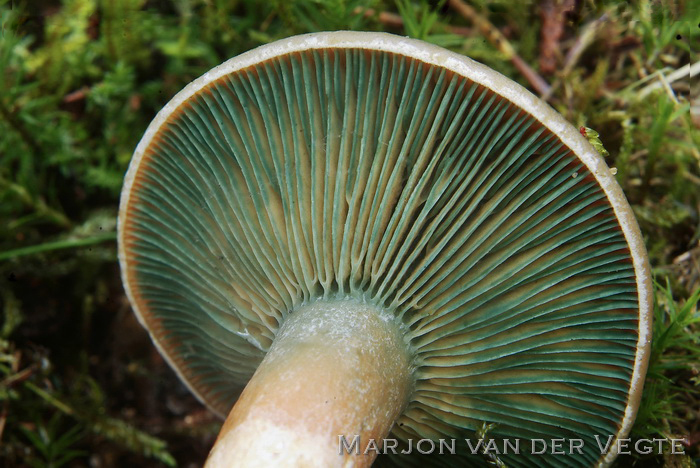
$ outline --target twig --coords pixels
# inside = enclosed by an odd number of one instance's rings
[[[558,60],[560,56],[560,41],[563,35],[565,18],[567,13],[571,13],[575,5],[573,0],[543,0],[540,4],[541,27],[540,34],[540,46],[539,69],[541,73],[549,75],[555,72],[557,68]]]
[[[380,23],[386,26],[397,28],[402,28],[404,24],[403,20],[400,15],[383,11],[378,13],[373,9],[370,8],[366,9],[359,7],[355,10],[355,13],[362,14],[367,18],[371,17],[376,16]]]
[[[460,6],[451,5],[464,17],[468,19],[484,33],[486,34],[489,39],[516,67],[525,77],[530,83],[533,88],[541,95],[548,92],[549,86],[545,80],[541,77],[520,58],[505,37],[490,23],[469,6],[458,0],[456,1]],[[365,9],[357,8],[356,13],[362,13],[367,17],[376,16],[383,25],[398,28],[403,28],[404,22],[400,15],[393,13],[383,11],[378,13],[373,9]],[[470,28],[443,24],[439,24],[449,32],[460,36],[469,37],[473,36],[473,30]]]
[[[582,28],[582,32],[567,53],[565,59],[563,71],[564,76],[568,75],[580,58],[585,49],[592,43],[599,30],[608,19],[608,14],[605,13],[597,19],[587,24]]]
[[[402,18],[399,14],[384,11],[378,12],[373,9],[363,9],[359,7],[354,11],[359,14],[361,13],[366,17],[371,17],[376,16],[380,23],[387,26],[399,29],[404,28],[404,22]],[[447,31],[451,33],[463,36],[471,36],[473,33],[472,29],[466,27],[449,25],[437,23]]]
[[[658,73],[665,73],[672,69],[669,67],[665,67],[655,71],[655,72],[651,74],[647,74],[638,80],[628,85],[619,92],[621,94],[627,93],[638,88],[641,89],[642,85],[652,81]],[[630,55],[630,58],[634,57],[634,55]]]
[[[449,0],[449,5],[462,16],[476,26],[483,35],[503,54],[508,58],[536,91],[541,96],[548,95],[551,86],[518,55],[513,47],[505,37],[490,21],[480,14],[472,7],[461,0]]]
[[[0,382],[0,387],[8,388],[11,386],[24,381],[28,379],[36,369],[36,365],[32,365],[19,372],[11,375]]]
[[[545,100],[549,100],[553,94],[562,85],[562,78],[566,78],[570,74],[574,67],[578,62],[584,51],[592,44],[601,28],[608,20],[608,13],[604,13],[600,17],[584,26],[581,33],[577,38],[572,46],[567,53],[565,57],[563,69],[561,73],[553,83],[548,93],[541,97]]]
[[[670,89],[670,84],[678,80],[686,77],[689,79],[699,74],[700,74],[700,60],[692,65],[688,64],[678,69],[667,75],[663,75],[663,73],[658,74],[659,81],[654,82],[641,89],[638,94],[639,99],[643,98],[653,91],[664,86],[675,101],[675,96]]]
[[[84,86],[83,87],[64,96],[63,101],[64,103],[68,104],[79,101],[84,100],[87,96],[90,91],[90,87]]]

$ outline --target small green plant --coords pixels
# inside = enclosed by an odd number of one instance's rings
[[[81,427],[76,425],[67,430],[63,429],[61,413],[53,413],[48,422],[37,421],[32,425],[19,426],[21,431],[29,441],[38,455],[26,461],[33,467],[40,468],[58,468],[67,464],[76,458],[86,455],[85,451],[71,448],[79,442],[83,436]]]
[[[587,138],[589,142],[596,150],[600,155],[604,157],[609,156],[609,152],[605,148],[603,145],[598,132],[588,127],[581,127],[580,130],[581,134]]]
[[[396,4],[398,11],[402,18],[404,23],[404,28],[408,36],[418,39],[425,40],[429,40],[431,32],[439,19],[437,9],[433,10],[428,2],[422,1],[418,4],[414,4],[411,0],[397,0]],[[438,7],[445,3],[443,0]]]
[[[135,452],[157,460],[168,466],[175,466],[175,460],[168,451],[165,442],[137,429],[125,421],[104,415],[104,395],[98,384],[87,375],[74,378],[69,386],[52,376],[53,366],[46,356],[34,354],[25,358],[10,339],[12,334],[22,323],[21,305],[10,290],[3,288],[4,314],[5,319],[0,330],[0,401],[3,423],[7,420],[7,436],[13,444],[0,451],[0,455],[10,459],[20,457],[32,466],[58,468],[77,458],[86,456],[88,452],[78,448],[88,434],[104,437]]]
[[[664,285],[656,284],[655,289],[653,337],[644,392],[638,415],[631,435],[639,439],[663,438],[680,438],[688,435],[684,415],[692,410],[688,400],[700,402],[700,380],[697,375],[700,371],[700,312],[697,307],[700,300],[700,289],[696,290],[682,305],[674,299],[670,283]]]
[[[484,447],[481,453],[489,465],[499,468],[507,468],[506,464],[498,457],[497,453],[487,450],[488,443],[491,439],[489,432],[496,428],[497,424],[483,421],[476,432],[477,438],[482,441],[482,447]]]

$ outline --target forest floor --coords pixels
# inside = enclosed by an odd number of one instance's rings
[[[596,129],[610,165],[637,216],[648,250],[656,283],[655,336],[642,405],[632,437],[683,438],[687,456],[634,454],[618,458],[617,466],[692,466],[700,460],[700,317],[697,306],[700,283],[700,94],[699,86],[700,10],[689,1],[643,0],[628,2],[579,0],[475,1],[242,0],[235,2],[208,0],[0,0],[0,421],[0,465],[8,467],[46,467],[201,466],[221,423],[191,395],[158,353],[132,313],[122,287],[116,255],[116,218],[122,179],[136,145],[154,114],[183,86],[222,61],[264,43],[300,33],[341,29],[385,31],[429,41],[480,61],[529,88],[576,125]]]

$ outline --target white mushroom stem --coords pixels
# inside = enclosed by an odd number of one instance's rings
[[[228,417],[207,461],[206,467],[365,467],[370,465],[376,456],[376,450],[364,451],[372,439],[380,446],[407,403],[412,387],[410,357],[400,329],[392,314],[355,300],[320,301],[299,308],[289,314],[267,354]],[[359,435],[358,445],[349,454],[343,444],[344,439],[350,444]]]

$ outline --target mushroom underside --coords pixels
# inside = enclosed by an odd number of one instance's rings
[[[405,466],[484,466],[485,458],[464,445],[485,424],[496,424],[487,434],[502,446],[503,439],[582,439],[582,454],[529,456],[530,443],[522,443],[519,454],[500,454],[507,467],[590,466],[603,460],[595,436],[604,441],[619,434],[634,391],[633,373],[639,357],[640,295],[631,250],[609,197],[587,165],[546,125],[493,90],[449,69],[397,53],[368,49],[325,47],[279,55],[212,80],[171,111],[143,149],[121,215],[122,260],[132,302],[163,353],[195,393],[216,412],[227,413],[269,349],[288,316],[309,304],[350,299],[390,313],[409,354],[413,393],[389,435],[399,440],[398,452],[411,439],[458,439],[456,456],[381,455],[378,463]]]

